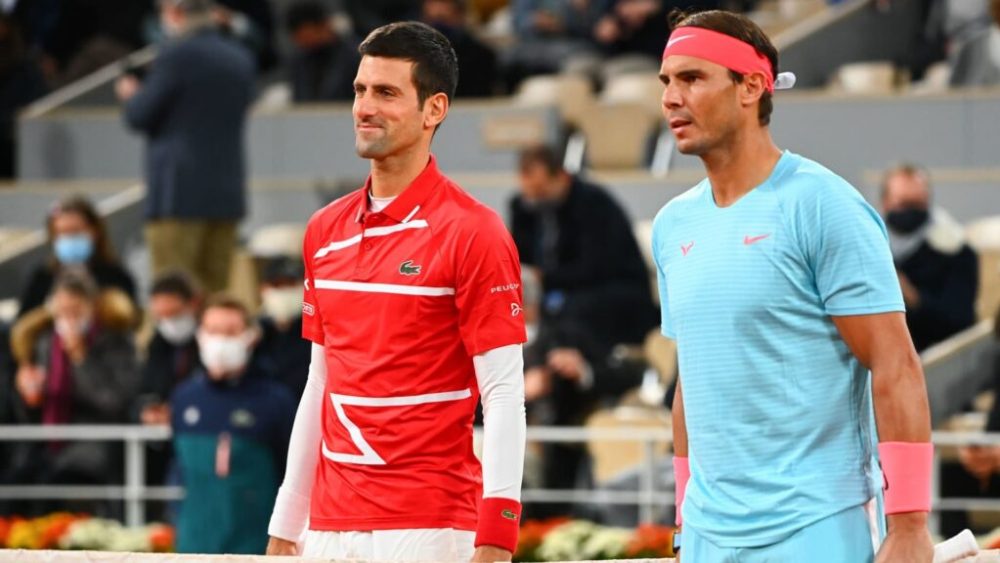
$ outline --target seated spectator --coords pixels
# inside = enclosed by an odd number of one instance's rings
[[[115,256],[105,223],[90,201],[81,196],[73,196],[58,203],[47,216],[46,223],[50,253],[48,260],[33,271],[20,297],[19,318],[43,304],[50,292],[55,278],[65,269],[75,267],[85,269],[100,289],[117,288],[124,292],[134,305],[135,301],[135,284],[133,278],[119,262]]]
[[[606,0],[512,0],[511,5],[516,41],[504,55],[510,90],[515,88],[522,79],[533,75],[559,72],[572,57],[589,56],[597,53],[598,49],[593,40],[594,29],[597,22],[606,12]]]
[[[987,30],[978,33],[975,37],[960,45],[952,63],[951,86],[989,86],[1000,85],[1000,0],[990,0],[990,10],[993,22]]]
[[[459,67],[459,80],[455,94],[456,98],[470,98],[489,97],[496,94],[497,58],[492,49],[478,40],[468,28],[467,23],[466,5],[464,0],[424,0],[422,6],[422,19],[447,37],[456,53]]]
[[[296,405],[290,393],[249,361],[257,336],[248,308],[235,299],[222,295],[209,300],[203,311],[197,337],[202,365],[192,377],[178,386],[171,399],[171,423],[174,434],[173,444],[186,492],[177,521],[177,551],[181,553],[232,553],[259,554],[264,552],[268,538],[267,531],[271,511],[283,471]]]
[[[589,415],[602,406],[613,406],[626,391],[640,385],[645,365],[623,360],[613,349],[594,340],[578,324],[547,320],[542,322],[525,349],[525,399],[530,424],[565,426],[582,426]],[[554,489],[568,489],[591,486],[584,444],[545,443],[542,448],[543,454],[542,487]],[[529,311],[537,310],[540,287],[531,270],[526,269],[522,275],[525,319],[529,323]],[[572,506],[565,504],[549,504],[533,508],[532,517],[542,517],[568,514]]]
[[[418,19],[420,14],[419,4],[410,0],[343,0],[343,5],[353,24],[353,28],[358,35],[364,37],[376,28],[393,22]]]
[[[198,366],[199,356],[196,338],[197,320],[201,298],[193,280],[183,272],[166,273],[153,281],[150,293],[149,309],[155,323],[155,331],[147,349],[139,400],[139,419],[144,424],[170,424],[168,400],[175,387],[190,376]]]
[[[312,0],[293,4],[286,14],[286,27],[294,47],[289,72],[294,102],[349,101],[354,99],[353,82],[360,59],[357,49],[359,42],[353,35],[342,36],[332,26],[330,15],[323,4]]]
[[[890,245],[897,270],[906,307],[907,322],[915,347],[920,351],[974,324],[979,275],[977,255],[965,241],[963,228],[942,209],[931,206],[931,190],[927,173],[914,165],[905,164],[890,169],[885,174],[882,187],[882,206],[888,228]]]
[[[525,150],[520,157],[520,194],[510,201],[511,232],[523,263],[536,269],[539,274],[544,292],[542,310],[544,323],[552,319],[568,326],[576,324],[589,333],[589,337],[606,350],[620,343],[640,343],[656,320],[647,270],[626,214],[606,190],[565,172],[553,149],[539,146]]]
[[[11,338],[13,353],[17,361],[15,415],[19,422],[35,424],[109,424],[126,422],[128,409],[134,399],[139,379],[136,357],[132,342],[136,313],[128,298],[117,289],[100,290],[84,273],[64,272],[57,278],[47,307],[37,309],[24,317],[14,326]],[[113,483],[120,474],[120,464],[116,460],[116,448],[113,444],[74,441],[45,444],[28,444],[20,453],[14,480],[27,483]]]
[[[670,30],[668,18],[668,7],[663,0],[615,0],[607,14],[602,17],[594,28],[595,38],[605,54],[611,56],[630,54],[644,55],[659,62]]]
[[[300,398],[305,387],[309,369],[311,344],[302,335],[302,312],[304,271],[301,259],[288,257],[270,258],[265,266],[261,282],[261,315],[260,319],[261,337],[256,349],[256,358],[276,376],[278,382],[284,384],[296,400]]]

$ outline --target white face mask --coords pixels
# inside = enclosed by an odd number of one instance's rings
[[[299,285],[290,287],[270,288],[263,291],[262,296],[262,309],[264,313],[275,321],[280,324],[288,322],[301,315],[302,309],[302,291]]]
[[[249,342],[251,338],[249,333],[236,337],[217,336],[200,333],[198,337],[199,350],[201,361],[208,371],[210,376],[217,379],[240,371],[247,365],[250,354]]]
[[[195,334],[197,329],[197,322],[194,316],[190,312],[173,317],[161,319],[157,324],[157,330],[164,339],[171,344],[177,346],[191,341]]]

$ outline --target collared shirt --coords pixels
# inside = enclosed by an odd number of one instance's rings
[[[306,281],[302,335],[325,348],[328,373],[322,415],[323,438],[312,498],[310,525],[313,530],[347,531],[411,528],[475,529],[481,489],[481,467],[472,450],[472,422],[478,395],[472,357],[499,347],[525,342],[518,253],[499,215],[475,200],[439,172],[433,156],[424,171],[383,212],[371,213],[366,202],[370,184],[317,212],[308,223],[304,246]]]

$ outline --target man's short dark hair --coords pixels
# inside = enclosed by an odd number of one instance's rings
[[[419,105],[422,107],[426,99],[438,93],[445,93],[449,100],[453,100],[458,80],[458,66],[457,57],[448,39],[442,34],[428,25],[418,22],[407,21],[388,24],[378,28],[371,32],[357,49],[361,56],[381,57],[406,60],[414,62],[412,80],[417,90]]]
[[[319,2],[309,0],[294,3],[287,11],[285,17],[285,25],[288,32],[293,33],[301,27],[305,25],[320,25],[327,24],[329,20],[329,14],[325,6]]]
[[[180,298],[185,301],[191,301],[197,297],[199,293],[197,286],[192,277],[181,271],[173,271],[161,275],[153,281],[150,292],[150,296],[163,295],[172,295]]]
[[[92,302],[97,299],[100,290],[96,282],[86,270],[74,268],[65,270],[58,275],[55,280],[50,294],[55,294],[56,292],[63,291],[82,299]]]
[[[202,309],[201,316],[199,323],[203,320],[206,313],[211,309],[223,309],[237,312],[241,315],[247,328],[254,326],[254,319],[249,309],[245,303],[231,294],[221,292],[210,296]]]
[[[672,28],[689,26],[706,29],[730,36],[749,44],[755,48],[757,52],[765,56],[770,61],[772,79],[776,79],[778,72],[778,53],[776,48],[760,27],[746,16],[722,10],[710,10],[691,14],[675,11],[671,13]],[[760,125],[769,125],[773,108],[773,94],[765,91],[759,100],[758,117]],[[742,83],[745,76],[730,69],[730,75],[735,83]]]
[[[538,165],[543,166],[551,177],[564,169],[560,158],[555,149],[547,145],[534,145],[522,150],[519,156],[519,170],[522,172],[533,166]]]

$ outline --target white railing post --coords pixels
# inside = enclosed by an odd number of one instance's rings
[[[650,438],[642,442],[643,451],[642,466],[640,477],[641,500],[639,516],[640,523],[653,523],[654,519],[654,514],[655,474],[656,470],[655,465],[655,444],[654,439]]]
[[[941,499],[940,483],[941,473],[941,460],[939,448],[934,448],[931,481],[931,510],[928,515],[928,528],[931,534],[937,538],[940,534],[940,524],[941,518],[939,506]]]
[[[141,439],[133,432],[129,432],[125,437],[125,518],[127,527],[135,527],[145,524],[144,486],[145,474],[145,441]]]

